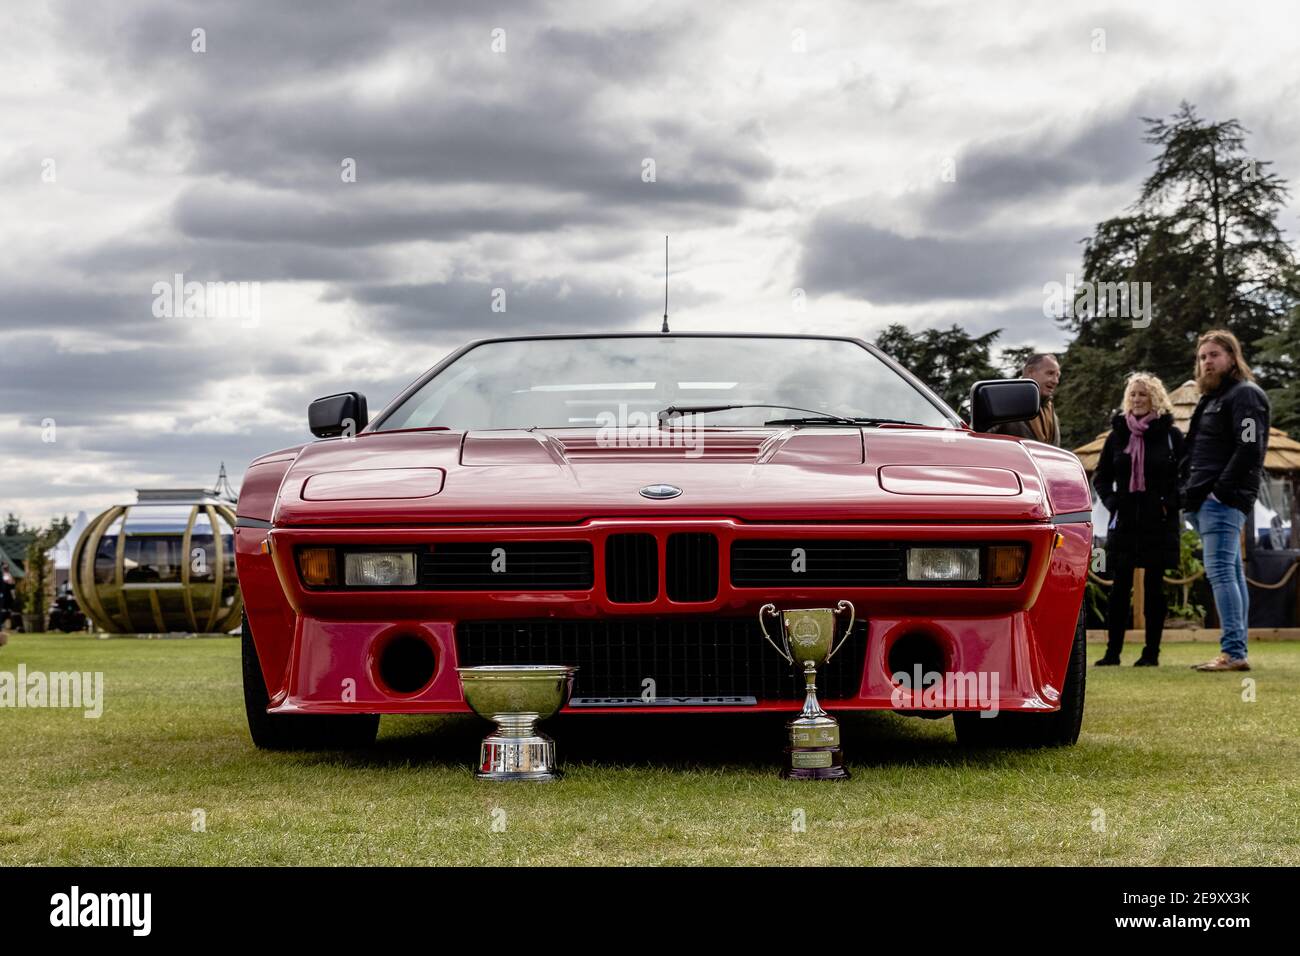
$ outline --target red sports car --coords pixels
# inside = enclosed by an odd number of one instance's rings
[[[1038,387],[1028,380],[980,382],[972,390],[970,427],[926,386],[877,349],[857,339],[812,335],[614,334],[490,339],[463,347],[412,384],[371,422],[363,395],[349,392],[313,401],[308,422],[318,441],[265,455],[249,465],[237,507],[237,563],[244,598],[243,679],[250,731],[258,747],[337,747],[369,743],[383,713],[468,713],[455,667],[494,664],[570,664],[579,667],[567,711],[594,714],[796,712],[804,699],[803,679],[762,639],[759,608],[833,607],[850,600],[857,618],[838,653],[818,671],[819,697],[829,711],[888,709],[923,717],[952,715],[961,743],[1002,746],[1067,745],[1078,739],[1085,694],[1083,598],[1091,544],[1091,496],[1082,465],[1072,453],[1038,442],[981,433],[987,426],[1037,415]]]

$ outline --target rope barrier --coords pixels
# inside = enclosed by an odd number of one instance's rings
[[[1246,580],[1249,585],[1261,589],[1279,589],[1286,585],[1300,565],[1300,559],[1294,559],[1283,578],[1274,583],[1262,583],[1247,577]],[[1183,585],[1190,584],[1206,575],[1206,571],[1203,569],[1194,575],[1183,578],[1172,578],[1162,575],[1163,582],[1172,585]],[[1102,586],[1109,587],[1113,585],[1113,581],[1102,578],[1090,569],[1088,573],[1088,577]]]
[[[1265,584],[1246,578],[1247,583],[1258,588],[1267,589],[1278,589],[1285,585],[1294,574],[1297,568],[1297,561],[1293,561],[1286,573],[1279,581],[1273,584]]]

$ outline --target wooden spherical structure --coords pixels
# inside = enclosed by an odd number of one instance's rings
[[[236,516],[230,502],[200,490],[140,492],[137,504],[111,507],[91,521],[73,548],[69,579],[80,607],[99,630],[112,633],[227,632],[238,626],[243,606],[235,571],[233,531]]]

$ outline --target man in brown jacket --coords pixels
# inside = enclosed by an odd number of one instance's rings
[[[990,433],[1009,435],[1031,439],[1057,446],[1061,446],[1061,431],[1053,403],[1053,395],[1060,381],[1060,365],[1052,353],[1033,354],[1026,362],[1021,371],[1021,377],[1031,379],[1037,383],[1040,393],[1040,413],[1035,419],[999,424],[988,429]]]

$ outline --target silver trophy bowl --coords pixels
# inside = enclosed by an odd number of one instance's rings
[[[536,730],[536,722],[555,715],[570,698],[576,667],[560,665],[487,665],[457,668],[465,701],[475,713],[497,724],[497,730],[482,741],[476,778],[506,781],[549,781],[560,778],[554,741]]]

